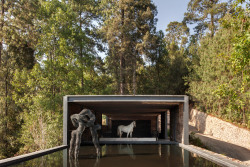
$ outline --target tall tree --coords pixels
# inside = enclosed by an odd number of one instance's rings
[[[20,120],[17,115],[21,112],[21,109],[16,106],[13,97],[14,90],[12,85],[13,79],[14,74],[17,69],[21,70],[25,68],[31,69],[34,64],[34,46],[36,45],[37,31],[35,31],[36,27],[35,23],[37,18],[36,11],[38,7],[37,1],[14,1],[2,1],[1,8],[1,29],[0,36],[1,34],[0,51],[1,56],[0,65],[0,111],[1,115],[0,120],[2,127],[1,131],[0,131],[2,138],[0,141],[0,148],[4,147],[6,149],[1,149],[0,156],[6,157],[10,156],[16,153],[20,147],[19,142],[14,138],[18,136],[20,126]]]
[[[93,29],[91,21],[92,17],[87,8],[85,2],[81,1],[67,1],[54,0],[50,1],[38,1],[42,4],[38,11],[39,15],[39,30],[41,34],[37,44],[35,53],[36,59],[39,63],[35,64],[31,71],[23,70],[16,70],[13,85],[15,92],[13,97],[17,105],[23,109],[22,116],[24,124],[22,124],[21,135],[19,139],[23,146],[19,153],[25,153],[58,145],[62,143],[62,135],[59,134],[62,130],[62,97],[67,94],[103,94],[109,91],[106,87],[106,83],[109,83],[109,78],[105,73],[102,60],[96,56],[96,46],[91,32]]]
[[[138,72],[138,93],[141,94],[157,94],[157,95],[161,94],[165,94],[167,93],[167,89],[166,84],[168,81],[169,67],[170,63],[168,55],[168,52],[166,48],[166,43],[164,34],[162,31],[158,31],[160,32],[157,32],[155,37],[156,37],[154,45],[151,46],[150,50],[150,54],[148,53],[145,64],[140,66],[140,70]]]
[[[117,80],[117,84],[119,81],[119,93],[122,94],[130,93],[132,94],[136,94],[136,74],[138,62],[141,62],[142,55],[147,53],[145,49],[147,46],[145,45],[150,45],[152,37],[150,38],[155,31],[155,25],[156,21],[155,16],[157,14],[156,7],[152,4],[150,0],[143,1],[141,0],[137,1],[131,0],[121,0],[119,1],[102,1],[103,5],[103,12],[104,22],[102,28],[109,46],[110,51],[113,55],[113,57],[119,57],[119,80]],[[113,58],[112,61],[116,61]]]
[[[0,6],[1,10],[0,23],[0,34],[1,32],[0,37],[0,68],[1,66],[2,60],[2,56],[3,42],[3,36],[2,38],[3,34],[3,30],[5,19],[4,21],[5,12],[6,8],[5,10],[6,6],[5,5],[5,0],[1,0],[1,4]]]
[[[184,77],[186,77],[188,73],[187,67],[189,62],[189,58],[187,57],[187,53],[186,49],[187,39],[189,35],[189,30],[185,23],[171,22],[168,26],[166,30],[166,37],[161,31],[156,34],[156,38],[155,42],[150,49],[150,53],[147,60],[146,64],[141,68],[139,79],[139,83],[140,87],[139,86],[140,93],[145,94],[184,94],[187,87],[185,83]]]
[[[166,47],[168,51],[169,55],[169,63],[170,61],[169,70],[168,81],[166,85],[167,85],[168,89],[168,94],[184,94],[187,87],[185,84],[184,77],[188,76],[188,67],[187,69],[190,60],[189,59],[187,53],[186,45],[188,41],[189,31],[189,29],[185,23],[173,22],[172,22],[167,26],[165,39],[166,41]]]
[[[219,19],[223,17],[227,11],[227,6],[228,6],[226,2],[220,2],[220,0],[191,0],[188,4],[187,12],[184,15],[184,19],[183,21],[189,24],[193,24],[195,23],[197,24],[194,29],[197,34],[201,34],[202,35],[205,31],[208,28],[212,37],[217,29]]]
[[[169,44],[174,43],[180,47],[184,48],[188,41],[189,33],[189,29],[185,23],[181,23],[176,21],[172,22],[170,22],[167,27],[166,32],[167,32],[166,36],[166,40],[168,43]]]

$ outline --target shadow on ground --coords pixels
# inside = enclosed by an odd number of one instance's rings
[[[197,133],[197,130],[194,129],[197,129],[191,126],[190,125],[190,130],[196,132],[195,137],[198,137],[202,142],[204,144],[209,148],[209,150],[214,152],[217,153],[225,155],[231,158],[237,159],[241,161],[250,161],[250,150],[246,148],[230,143],[219,140],[211,136],[200,134],[202,133]]]

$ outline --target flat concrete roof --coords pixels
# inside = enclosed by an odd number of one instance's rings
[[[120,102],[137,101],[141,101],[146,102],[144,101],[151,102],[184,102],[184,97],[185,99],[186,95],[68,95],[64,97],[66,97],[68,98],[68,102],[80,102],[84,101],[95,102]]]
[[[81,105],[85,108],[88,108],[93,110],[96,112],[101,112],[107,114],[144,114],[155,113],[166,112],[167,110],[177,106],[181,103],[185,103],[185,95],[135,95],[137,96],[129,95],[68,95],[64,97],[67,98],[67,102]]]

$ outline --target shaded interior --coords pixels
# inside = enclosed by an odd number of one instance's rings
[[[176,120],[178,115],[179,110],[179,106],[184,103],[173,102],[145,101],[120,101],[96,101],[88,102],[69,102],[68,105],[69,117],[73,114],[79,113],[82,109],[87,108],[91,110],[95,114],[97,123],[103,126],[99,132],[99,137],[118,137],[116,131],[118,125],[129,125],[132,121],[136,121],[138,125],[134,128],[133,137],[156,137],[160,139],[163,139],[175,141],[176,139],[176,127],[178,123]],[[88,129],[86,129],[83,135],[82,140],[87,141],[91,141],[91,137],[90,133]],[[70,132],[75,129],[71,122],[68,118],[69,131],[68,138],[68,142],[70,139]],[[103,120],[103,115],[107,116],[106,117],[106,121]],[[126,134],[123,134],[123,137],[126,137]],[[103,121],[107,123],[103,125]]]

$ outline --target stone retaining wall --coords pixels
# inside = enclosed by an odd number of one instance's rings
[[[199,132],[209,135],[213,136],[221,140],[235,144],[246,148],[250,149],[250,131],[246,129],[240,128],[230,123],[224,121],[215,117],[208,115],[203,112],[198,111],[198,110],[193,109],[190,111],[189,120],[189,124],[197,128]]]

